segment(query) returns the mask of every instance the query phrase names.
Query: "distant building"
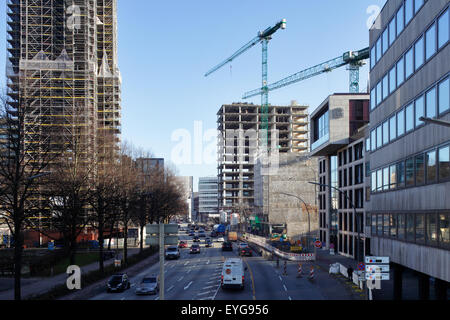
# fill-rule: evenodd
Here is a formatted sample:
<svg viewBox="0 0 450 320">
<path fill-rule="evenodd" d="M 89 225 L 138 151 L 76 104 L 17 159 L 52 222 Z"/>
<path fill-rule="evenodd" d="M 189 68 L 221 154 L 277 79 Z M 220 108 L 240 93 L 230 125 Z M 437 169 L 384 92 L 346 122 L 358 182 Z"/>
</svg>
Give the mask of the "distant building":
<svg viewBox="0 0 450 320">
<path fill-rule="evenodd" d="M 188 208 L 188 215 L 187 217 L 189 221 L 192 221 L 193 217 L 193 212 L 194 208 L 193 203 L 194 199 L 193 198 L 193 177 L 191 176 L 185 176 L 183 177 L 175 177 L 175 178 L 182 188 L 184 193 L 183 196 Z"/>
<path fill-rule="evenodd" d="M 219 218 L 218 197 L 218 181 L 217 177 L 200 177 L 198 186 L 199 200 L 199 215 L 196 219 L 200 222 L 207 222 L 211 218 Z"/>
<path fill-rule="evenodd" d="M 193 210 L 192 221 L 196 221 L 198 220 L 199 212 L 199 194 L 198 192 L 194 192 L 193 197 Z"/>
</svg>

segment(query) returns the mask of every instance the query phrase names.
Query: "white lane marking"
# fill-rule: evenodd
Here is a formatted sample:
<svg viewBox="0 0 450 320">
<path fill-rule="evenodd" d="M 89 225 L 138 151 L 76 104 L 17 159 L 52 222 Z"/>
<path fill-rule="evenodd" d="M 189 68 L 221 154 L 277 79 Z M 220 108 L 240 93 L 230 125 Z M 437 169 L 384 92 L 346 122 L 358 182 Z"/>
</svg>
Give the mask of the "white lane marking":
<svg viewBox="0 0 450 320">
<path fill-rule="evenodd" d="M 288 291 L 286 286 L 284 284 L 283 286 L 285 291 L 287 292 Z"/>
<path fill-rule="evenodd" d="M 216 280 L 218 279 L 214 280 L 212 280 L 205 283 L 207 284 L 220 282 L 220 280 Z"/>
<path fill-rule="evenodd" d="M 186 272 L 189 273 L 193 270 L 190 269 Z"/>
<path fill-rule="evenodd" d="M 167 289 L 167 292 L 171 291 L 174 287 L 173 284 L 171 287 Z"/>
<path fill-rule="evenodd" d="M 125 299 L 126 298 L 121 298 L 121 301 L 124 301 Z"/>
<path fill-rule="evenodd" d="M 210 264 L 210 260 L 209 259 L 206 263 L 206 265 L 209 265 Z"/>
<path fill-rule="evenodd" d="M 159 296 L 154 299 L 155 300 L 159 300 Z"/>
<path fill-rule="evenodd" d="M 213 286 L 209 286 L 202 288 L 204 289 L 208 289 L 217 287 L 214 285 Z"/>
<path fill-rule="evenodd" d="M 200 296 L 209 294 L 215 292 L 213 291 L 205 291 L 207 292 L 199 293 L 198 292 L 197 296 Z"/>
<path fill-rule="evenodd" d="M 289 300 L 293 300 L 292 299 L 289 295 L 289 298 L 288 296 Z"/>
<path fill-rule="evenodd" d="M 189 265 L 189 261 L 188 261 L 184 264 L 185 267 L 188 263 Z"/>
<path fill-rule="evenodd" d="M 184 286 L 184 290 L 186 290 L 192 285 L 193 281 L 191 281 L 185 288 Z"/>
<path fill-rule="evenodd" d="M 178 278 L 178 282 L 180 282 L 184 277 L 183 275 L 179 280 Z"/>
<path fill-rule="evenodd" d="M 280 275 L 279 277 L 280 281 L 283 281 L 282 277 Z"/>
<path fill-rule="evenodd" d="M 135 283 L 131 284 L 131 287 L 133 287 L 137 284 Z"/>
<path fill-rule="evenodd" d="M 217 295 L 219 290 L 220 290 L 221 286 L 219 285 L 212 299 L 210 300 L 215 300 L 215 299 Z"/>
</svg>

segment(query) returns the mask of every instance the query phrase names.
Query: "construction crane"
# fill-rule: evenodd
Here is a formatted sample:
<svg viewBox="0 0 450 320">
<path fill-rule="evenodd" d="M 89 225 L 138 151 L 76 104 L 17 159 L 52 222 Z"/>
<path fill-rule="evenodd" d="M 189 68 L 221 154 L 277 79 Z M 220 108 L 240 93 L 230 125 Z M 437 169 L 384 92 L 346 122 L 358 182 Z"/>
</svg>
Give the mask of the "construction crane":
<svg viewBox="0 0 450 320">
<path fill-rule="evenodd" d="M 261 96 L 262 130 L 263 139 L 262 140 L 263 145 L 268 146 L 268 108 L 269 104 L 268 99 L 268 91 L 269 93 L 268 84 L 268 42 L 272 39 L 272 35 L 280 29 L 286 29 L 286 19 L 283 19 L 272 27 L 267 28 L 265 31 L 259 32 L 257 36 L 224 61 L 213 68 L 205 74 L 205 78 L 227 64 L 231 62 L 236 58 L 260 42 L 262 43 L 262 88 L 258 91 Z"/>
<path fill-rule="evenodd" d="M 325 73 L 333 71 L 335 69 L 348 65 L 348 69 L 350 74 L 350 93 L 359 93 L 359 69 L 365 64 L 365 60 L 369 58 L 370 52 L 368 47 L 359 51 L 350 51 L 345 53 L 341 56 L 336 58 L 299 72 L 267 86 L 263 86 L 262 88 L 251 91 L 244 94 L 243 99 L 247 99 L 252 97 L 258 95 L 278 89 L 313 77 Z"/>
</svg>

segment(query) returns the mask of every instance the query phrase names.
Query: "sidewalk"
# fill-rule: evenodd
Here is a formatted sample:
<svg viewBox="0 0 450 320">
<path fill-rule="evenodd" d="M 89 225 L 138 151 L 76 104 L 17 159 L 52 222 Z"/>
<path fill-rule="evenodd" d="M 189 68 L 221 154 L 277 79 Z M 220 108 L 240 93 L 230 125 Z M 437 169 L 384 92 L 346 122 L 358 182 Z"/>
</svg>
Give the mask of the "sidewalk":
<svg viewBox="0 0 450 320">
<path fill-rule="evenodd" d="M 52 277 L 38 278 L 26 278 L 22 279 L 22 299 L 24 300 L 29 297 L 38 295 L 43 294 L 49 291 L 55 287 L 60 285 L 66 283 L 67 278 L 67 274 L 63 273 Z M 0 287 L 5 287 L 7 286 L 11 289 L 0 292 L 0 300 L 14 300 L 14 278 L 0 278 Z M 98 270 L 98 264 L 100 263 L 97 262 L 81 267 L 82 274 L 86 274 L 92 271 Z M 104 262 L 105 267 L 114 264 L 114 257 Z M 133 248 L 129 250 L 129 256 L 139 253 L 139 249 Z"/>
</svg>

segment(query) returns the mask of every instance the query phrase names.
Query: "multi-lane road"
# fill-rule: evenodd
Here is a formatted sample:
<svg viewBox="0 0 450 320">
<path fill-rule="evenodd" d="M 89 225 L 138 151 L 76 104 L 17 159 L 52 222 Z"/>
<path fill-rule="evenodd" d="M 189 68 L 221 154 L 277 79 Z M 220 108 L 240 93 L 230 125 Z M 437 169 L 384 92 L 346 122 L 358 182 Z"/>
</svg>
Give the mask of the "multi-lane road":
<svg viewBox="0 0 450 320">
<path fill-rule="evenodd" d="M 283 275 L 284 270 L 282 265 L 279 269 L 273 261 L 268 261 L 258 255 L 243 258 L 247 270 L 245 272 L 245 290 L 224 290 L 220 288 L 220 283 L 222 268 L 226 258 L 237 257 L 237 244 L 234 244 L 233 252 L 222 252 L 220 243 L 214 243 L 214 247 L 206 249 L 202 243 L 200 254 L 190 254 L 188 249 L 181 249 L 181 259 L 165 261 L 165 300 L 320 300 L 330 298 L 317 282 L 310 282 L 306 277 L 296 278 L 295 273 L 296 265 L 288 265 L 289 275 Z M 159 274 L 159 262 L 141 271 L 138 275 L 130 278 L 131 288 L 121 293 L 101 293 L 91 299 L 95 300 L 158 300 L 160 295 L 140 296 L 135 295 L 135 288 L 145 276 Z M 191 238 L 185 233 L 179 233 L 180 240 L 187 240 L 190 248 L 192 242 Z M 323 277 L 328 275 L 324 273 Z"/>
</svg>

